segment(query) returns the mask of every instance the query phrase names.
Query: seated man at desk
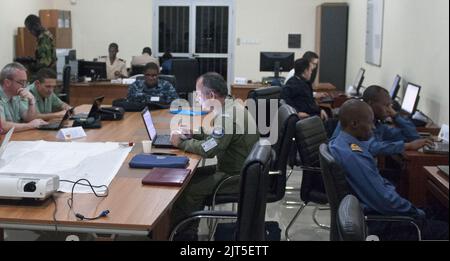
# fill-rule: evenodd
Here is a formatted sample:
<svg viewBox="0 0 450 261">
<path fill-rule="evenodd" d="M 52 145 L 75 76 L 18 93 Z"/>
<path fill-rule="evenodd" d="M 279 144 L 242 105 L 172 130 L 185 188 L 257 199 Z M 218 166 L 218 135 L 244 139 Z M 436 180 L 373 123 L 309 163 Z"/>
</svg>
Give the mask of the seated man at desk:
<svg viewBox="0 0 450 261">
<path fill-rule="evenodd" d="M 369 150 L 372 156 L 401 154 L 406 150 L 417 150 L 432 143 L 432 141 L 428 139 L 421 139 L 414 124 L 410 120 L 403 117 L 396 112 L 392 107 L 392 101 L 387 91 L 383 88 L 379 86 L 374 85 L 367 88 L 364 92 L 363 99 L 372 109 L 375 119 L 374 123 L 375 127 L 374 134 L 369 140 Z M 341 126 L 339 123 L 333 134 L 332 139 L 336 138 L 341 131 Z M 391 118 L 395 126 L 391 126 L 383 122 L 390 117 Z"/>
<path fill-rule="evenodd" d="M 131 65 L 133 66 L 138 65 L 146 66 L 145 65 L 151 62 L 157 64 L 159 68 L 159 60 L 156 58 L 152 56 L 152 51 L 150 47 L 145 47 L 142 52 L 142 55 L 138 56 L 133 56 L 131 61 Z"/>
<path fill-rule="evenodd" d="M 34 83 L 28 86 L 28 90 L 34 95 L 36 102 L 37 118 L 39 118 L 47 121 L 56 118 L 62 118 L 67 110 L 71 109 L 71 106 L 61 101 L 58 97 L 54 92 L 54 90 L 57 85 L 57 76 L 55 71 L 48 68 L 44 68 L 39 70 L 36 76 L 36 79 Z"/>
<path fill-rule="evenodd" d="M 175 203 L 173 207 L 172 218 L 172 225 L 174 226 L 191 213 L 203 209 L 207 198 L 212 195 L 217 185 L 226 177 L 240 175 L 244 162 L 254 145 L 259 139 L 256 129 L 256 124 L 250 113 L 238 102 L 229 98 L 227 85 L 222 76 L 216 73 L 206 73 L 197 80 L 196 88 L 202 108 L 207 109 L 213 107 L 212 129 L 198 135 L 185 135 L 175 129 L 171 135 L 172 144 L 182 150 L 200 155 L 205 158 L 212 158 L 217 156 L 217 165 L 198 168 L 189 184 Z M 196 238 L 198 222 L 197 222 L 183 232 L 184 236 L 177 238 L 187 240 Z M 238 193 L 238 182 L 231 182 L 219 190 L 224 193 Z M 208 121 L 207 126 L 202 126 L 205 128 L 210 126 Z"/>
<path fill-rule="evenodd" d="M 126 64 L 124 60 L 117 57 L 117 53 L 119 52 L 119 48 L 117 43 L 112 43 L 109 45 L 108 52 L 109 53 L 108 57 L 104 56 L 99 58 L 99 62 L 106 62 L 107 78 L 109 80 L 128 77 L 128 73 L 126 68 Z"/>
<path fill-rule="evenodd" d="M 336 138 L 329 143 L 330 152 L 338 163 L 346 172 L 346 179 L 355 196 L 360 200 L 366 214 L 374 214 L 404 216 L 409 216 L 415 218 L 421 230 L 423 240 L 448 240 L 448 222 L 439 221 L 430 219 L 423 210 L 416 207 L 409 201 L 401 197 L 396 191 L 394 186 L 380 175 L 377 165 L 369 149 L 368 143 L 366 141 L 370 139 L 374 125 L 374 114 L 371 108 L 367 103 L 354 99 L 346 102 L 341 108 L 339 118 L 342 130 Z M 417 231 L 407 222 L 380 222 L 368 221 L 369 234 L 374 234 L 379 236 L 383 240 L 417 240 Z"/>
<path fill-rule="evenodd" d="M 7 131 L 13 127 L 14 127 L 16 132 L 38 128 L 41 125 L 48 123 L 41 119 L 37 119 L 36 100 L 32 93 L 31 93 L 25 88 L 27 83 L 27 71 L 25 67 L 18 63 L 9 63 L 0 71 L 0 118 L 3 131 Z"/>
<path fill-rule="evenodd" d="M 320 108 L 315 99 L 327 94 L 318 93 L 316 98 L 314 96 L 313 89 L 310 81 L 313 69 L 312 64 L 306 59 L 302 58 L 295 61 L 295 76 L 290 79 L 282 90 L 281 96 L 286 102 L 289 105 L 296 109 L 300 118 L 307 118 L 313 116 L 320 116 L 324 120 L 328 119 L 326 112 Z"/>
<path fill-rule="evenodd" d="M 159 74 L 159 66 L 154 63 L 148 63 L 144 68 L 144 80 L 138 80 L 129 86 L 128 90 L 128 94 L 127 98 L 129 102 L 137 103 L 146 104 L 153 102 L 164 104 L 170 104 L 173 100 L 178 99 L 178 95 L 175 89 L 170 82 L 158 78 Z"/>
</svg>

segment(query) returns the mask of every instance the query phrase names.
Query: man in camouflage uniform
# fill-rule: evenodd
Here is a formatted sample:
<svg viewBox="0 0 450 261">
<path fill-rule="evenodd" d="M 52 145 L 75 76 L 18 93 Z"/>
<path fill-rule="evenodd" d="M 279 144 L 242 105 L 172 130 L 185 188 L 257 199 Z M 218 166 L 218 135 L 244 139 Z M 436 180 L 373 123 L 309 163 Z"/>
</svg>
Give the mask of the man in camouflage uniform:
<svg viewBox="0 0 450 261">
<path fill-rule="evenodd" d="M 154 102 L 165 104 L 170 104 L 174 100 L 178 98 L 178 95 L 175 89 L 170 82 L 162 79 L 158 79 L 159 72 L 159 68 L 156 64 L 152 63 L 148 63 L 144 68 L 144 80 L 138 80 L 129 86 L 127 98 L 129 102 L 145 104 L 149 103 Z"/>
<path fill-rule="evenodd" d="M 56 71 L 56 61 L 57 63 L 56 51 L 52 34 L 46 29 L 42 26 L 39 18 L 35 15 L 29 15 L 25 21 L 25 27 L 29 30 L 31 34 L 37 38 L 37 47 L 35 53 L 35 62 L 29 65 L 29 70 L 33 75 L 38 72 L 42 68 L 50 68 Z"/>
<path fill-rule="evenodd" d="M 244 162 L 255 144 L 259 139 L 259 135 L 256 129 L 256 123 L 244 106 L 228 96 L 228 89 L 224 78 L 216 73 L 208 73 L 197 79 L 196 90 L 203 108 L 214 107 L 212 114 L 207 116 L 213 116 L 211 123 L 206 121 L 202 126 L 203 130 L 208 127 L 210 129 L 199 135 L 187 135 L 180 131 L 173 131 L 171 137 L 172 144 L 182 150 L 200 155 L 205 158 L 212 158 L 217 156 L 217 165 L 198 168 L 189 184 L 175 203 L 172 210 L 172 227 L 192 212 L 202 210 L 205 206 L 205 200 L 212 195 L 215 188 L 223 179 L 231 176 L 240 175 Z M 195 239 L 198 222 L 190 226 L 178 239 L 190 240 Z M 239 188 L 238 184 L 239 178 L 225 185 L 219 192 L 224 193 L 237 193 Z"/>
<path fill-rule="evenodd" d="M 37 118 L 45 120 L 49 120 L 57 118 L 62 118 L 67 110 L 71 109 L 71 106 L 63 102 L 54 92 L 54 90 L 57 84 L 57 77 L 56 72 L 51 69 L 43 68 L 38 71 L 35 82 L 27 87 L 27 88 L 34 96 L 36 100 Z"/>
</svg>

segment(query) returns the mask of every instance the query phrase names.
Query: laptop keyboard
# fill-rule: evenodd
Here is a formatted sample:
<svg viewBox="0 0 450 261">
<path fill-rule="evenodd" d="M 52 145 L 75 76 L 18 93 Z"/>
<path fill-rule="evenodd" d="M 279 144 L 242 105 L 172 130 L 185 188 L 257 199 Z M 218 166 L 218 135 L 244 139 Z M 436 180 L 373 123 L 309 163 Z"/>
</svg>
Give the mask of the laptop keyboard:
<svg viewBox="0 0 450 261">
<path fill-rule="evenodd" d="M 438 142 L 433 142 L 435 143 L 431 146 L 427 146 L 429 150 L 440 151 L 449 151 L 449 145 L 448 143 Z"/>
<path fill-rule="evenodd" d="M 163 145 L 167 144 L 171 144 L 170 140 L 170 136 L 168 135 L 163 135 L 159 136 L 159 135 L 156 137 L 155 144 L 163 144 Z"/>
</svg>

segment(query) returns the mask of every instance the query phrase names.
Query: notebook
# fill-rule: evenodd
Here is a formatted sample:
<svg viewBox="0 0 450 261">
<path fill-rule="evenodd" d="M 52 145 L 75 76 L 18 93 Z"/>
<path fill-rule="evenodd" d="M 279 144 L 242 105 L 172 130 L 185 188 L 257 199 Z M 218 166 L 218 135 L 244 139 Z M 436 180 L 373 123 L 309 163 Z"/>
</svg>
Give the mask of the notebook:
<svg viewBox="0 0 450 261">
<path fill-rule="evenodd" d="M 129 163 L 130 168 L 148 168 L 146 169 L 153 168 L 186 168 L 189 162 L 189 158 L 185 156 L 168 156 L 148 154 L 138 154 L 133 157 Z"/>
<path fill-rule="evenodd" d="M 158 135 L 156 129 L 154 125 L 150 111 L 147 107 L 141 113 L 143 121 L 147 131 L 149 137 L 152 142 L 153 146 L 157 148 L 174 148 L 170 140 L 170 135 Z"/>
<path fill-rule="evenodd" d="M 174 186 L 182 186 L 184 182 L 189 175 L 191 170 L 187 169 L 162 168 L 153 168 L 142 180 L 142 184 L 147 185 L 151 185 Z"/>
</svg>

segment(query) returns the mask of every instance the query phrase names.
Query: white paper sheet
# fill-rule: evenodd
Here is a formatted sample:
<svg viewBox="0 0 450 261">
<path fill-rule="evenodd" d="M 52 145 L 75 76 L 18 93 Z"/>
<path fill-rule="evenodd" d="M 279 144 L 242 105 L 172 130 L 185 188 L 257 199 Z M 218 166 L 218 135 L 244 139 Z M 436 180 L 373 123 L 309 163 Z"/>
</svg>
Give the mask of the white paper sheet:
<svg viewBox="0 0 450 261">
<path fill-rule="evenodd" d="M 46 174 L 54 174 L 59 176 L 61 180 L 65 180 L 76 181 L 82 178 L 89 180 L 93 186 L 104 185 L 108 186 L 117 173 L 132 148 L 127 146 L 123 148 L 120 143 L 110 142 L 101 143 L 67 142 L 26 141 L 25 141 L 13 141 L 9 143 L 0 163 L 0 173 L 23 173 Z M 65 182 L 60 182 L 60 191 L 65 192 L 71 192 L 73 184 Z M 88 187 L 77 185 L 74 192 L 79 193 L 92 193 L 92 190 Z"/>
</svg>

